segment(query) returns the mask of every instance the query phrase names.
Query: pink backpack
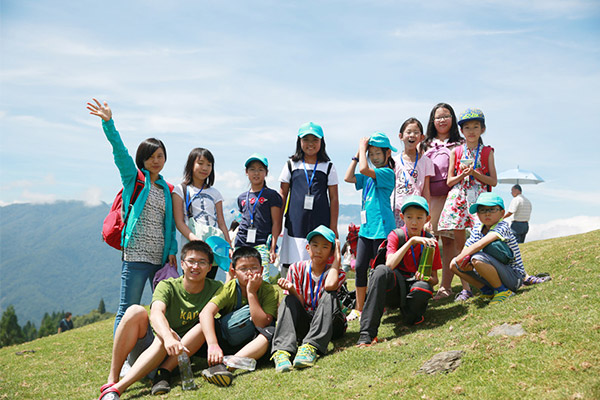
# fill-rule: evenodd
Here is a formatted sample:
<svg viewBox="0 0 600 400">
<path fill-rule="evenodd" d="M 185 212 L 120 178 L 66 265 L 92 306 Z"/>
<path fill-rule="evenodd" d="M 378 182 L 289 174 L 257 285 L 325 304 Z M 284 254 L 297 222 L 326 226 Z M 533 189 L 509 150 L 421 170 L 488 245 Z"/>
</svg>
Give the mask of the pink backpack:
<svg viewBox="0 0 600 400">
<path fill-rule="evenodd" d="M 432 196 L 446 196 L 450 190 L 446 183 L 448 173 L 450 156 L 451 152 L 450 147 L 455 145 L 455 143 L 447 143 L 443 144 L 437 143 L 431 143 L 429 148 L 424 155 L 431 159 L 434 165 L 434 175 L 430 179 L 430 192 Z"/>
</svg>

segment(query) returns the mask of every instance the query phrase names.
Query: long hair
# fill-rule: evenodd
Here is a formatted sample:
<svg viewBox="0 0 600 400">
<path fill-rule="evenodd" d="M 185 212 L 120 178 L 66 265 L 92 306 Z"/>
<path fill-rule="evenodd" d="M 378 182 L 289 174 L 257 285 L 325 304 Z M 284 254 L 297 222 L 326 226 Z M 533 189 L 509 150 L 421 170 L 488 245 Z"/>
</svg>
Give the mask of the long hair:
<svg viewBox="0 0 600 400">
<path fill-rule="evenodd" d="M 434 106 L 430 113 L 429 120 L 427 125 L 426 138 L 421 147 L 423 151 L 427 150 L 430 144 L 437 136 L 437 131 L 435 127 L 435 112 L 440 108 L 445 108 L 450 112 L 452 119 L 451 127 L 449 133 L 449 142 L 460 142 L 461 138 L 460 133 L 458 128 L 456 115 L 453 109 L 449 104 L 445 103 L 439 103 Z"/>
<path fill-rule="evenodd" d="M 304 152 L 301 147 L 301 137 L 297 137 L 296 150 L 294 154 L 290 156 L 291 160 L 295 162 L 304 159 Z M 322 137 L 321 142 L 320 149 L 317 154 L 317 162 L 325 162 L 330 161 L 328 154 L 327 156 L 325 141 Z"/>
<path fill-rule="evenodd" d="M 207 159 L 212 165 L 211 171 L 205 182 L 205 187 L 207 188 L 211 187 L 214 183 L 215 177 L 215 166 L 214 157 L 211 152 L 207 149 L 203 148 L 194 148 L 189 154 L 184 170 L 183 183 L 190 186 L 193 182 L 193 175 L 194 165 L 197 159 L 203 157 Z"/>
</svg>

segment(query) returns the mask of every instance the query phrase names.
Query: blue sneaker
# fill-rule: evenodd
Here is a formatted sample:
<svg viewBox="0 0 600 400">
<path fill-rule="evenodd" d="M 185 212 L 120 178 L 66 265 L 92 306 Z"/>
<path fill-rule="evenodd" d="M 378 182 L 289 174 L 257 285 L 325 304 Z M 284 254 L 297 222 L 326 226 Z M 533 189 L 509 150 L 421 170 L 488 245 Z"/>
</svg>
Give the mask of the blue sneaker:
<svg viewBox="0 0 600 400">
<path fill-rule="evenodd" d="M 317 352 L 315 347 L 309 344 L 304 344 L 299 347 L 298 351 L 294 360 L 293 365 L 296 368 L 304 368 L 313 366 L 316 360 L 317 356 Z"/>
<path fill-rule="evenodd" d="M 278 350 L 272 355 L 271 360 L 275 359 L 274 360 L 275 364 L 276 372 L 287 372 L 292 369 L 292 365 L 290 361 L 290 353 L 282 350 Z"/>
</svg>

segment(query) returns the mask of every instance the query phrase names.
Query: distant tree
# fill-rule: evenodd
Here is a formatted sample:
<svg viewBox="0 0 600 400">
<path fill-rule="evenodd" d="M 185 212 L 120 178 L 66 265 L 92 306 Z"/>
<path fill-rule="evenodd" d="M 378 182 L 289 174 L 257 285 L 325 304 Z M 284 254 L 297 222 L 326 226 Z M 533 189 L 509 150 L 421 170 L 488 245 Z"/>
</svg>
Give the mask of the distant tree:
<svg viewBox="0 0 600 400">
<path fill-rule="evenodd" d="M 19 327 L 17 316 L 13 305 L 9 305 L 3 314 L 0 320 L 0 347 L 8 346 L 14 344 L 23 343 L 25 339 L 23 332 L 20 326 Z"/>
<path fill-rule="evenodd" d="M 25 339 L 25 341 L 31 341 L 37 338 L 38 333 L 35 324 L 30 321 L 28 321 L 23 327 L 23 332 Z"/>
<path fill-rule="evenodd" d="M 106 311 L 105 304 L 103 298 L 101 298 L 98 308 L 98 312 L 101 314 L 104 314 Z"/>
</svg>

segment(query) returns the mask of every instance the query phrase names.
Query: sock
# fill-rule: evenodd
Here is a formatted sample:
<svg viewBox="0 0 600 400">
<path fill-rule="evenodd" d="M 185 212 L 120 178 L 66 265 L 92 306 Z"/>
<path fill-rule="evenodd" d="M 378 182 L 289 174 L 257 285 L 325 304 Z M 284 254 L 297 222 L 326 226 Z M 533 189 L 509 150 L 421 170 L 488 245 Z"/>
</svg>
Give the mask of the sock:
<svg viewBox="0 0 600 400">
<path fill-rule="evenodd" d="M 506 288 L 502 283 L 499 287 L 495 288 L 494 287 L 494 292 L 500 292 L 508 290 L 507 286 Z"/>
<path fill-rule="evenodd" d="M 485 295 L 492 295 L 494 294 L 494 290 L 490 287 L 486 285 L 480 289 L 480 292 Z"/>
</svg>

